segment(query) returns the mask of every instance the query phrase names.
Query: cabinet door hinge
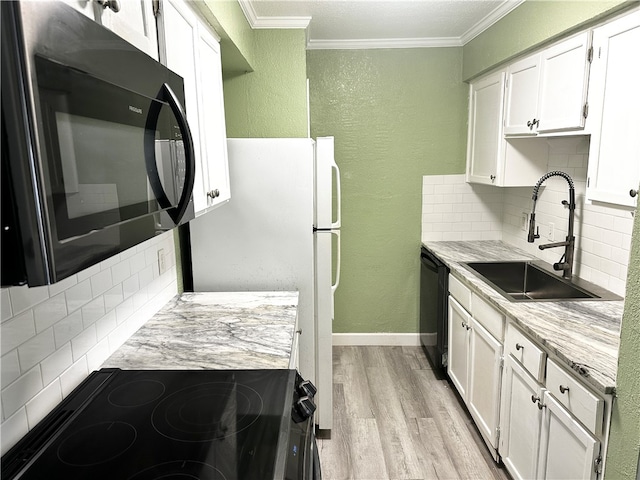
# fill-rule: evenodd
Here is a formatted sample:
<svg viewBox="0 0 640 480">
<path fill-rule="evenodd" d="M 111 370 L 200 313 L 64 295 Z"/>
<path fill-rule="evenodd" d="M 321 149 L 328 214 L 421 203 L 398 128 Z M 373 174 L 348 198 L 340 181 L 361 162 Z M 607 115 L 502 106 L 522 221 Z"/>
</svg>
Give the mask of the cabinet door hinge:
<svg viewBox="0 0 640 480">
<path fill-rule="evenodd" d="M 586 102 L 583 109 L 583 114 L 584 118 L 586 118 L 588 117 L 588 113 L 589 107 L 588 102 Z"/>
<path fill-rule="evenodd" d="M 600 454 L 594 461 L 594 470 L 596 474 L 601 474 L 602 472 L 602 457 Z"/>
<path fill-rule="evenodd" d="M 593 47 L 590 47 L 587 54 L 587 61 L 590 63 L 592 63 L 594 51 Z"/>
<path fill-rule="evenodd" d="M 160 13 L 161 8 L 160 4 L 160 0 L 152 0 L 152 8 L 154 17 L 158 17 Z"/>
</svg>

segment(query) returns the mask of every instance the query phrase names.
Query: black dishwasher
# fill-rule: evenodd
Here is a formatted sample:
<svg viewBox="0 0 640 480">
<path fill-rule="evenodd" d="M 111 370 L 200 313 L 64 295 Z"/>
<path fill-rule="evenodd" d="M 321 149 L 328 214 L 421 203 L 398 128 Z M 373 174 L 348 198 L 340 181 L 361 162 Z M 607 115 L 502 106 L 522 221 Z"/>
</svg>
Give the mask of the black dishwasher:
<svg viewBox="0 0 640 480">
<path fill-rule="evenodd" d="M 435 370 L 444 370 L 447 365 L 447 343 L 448 339 L 447 316 L 448 277 L 449 271 L 448 267 L 443 263 L 431 252 L 422 246 L 421 251 L 420 309 L 420 340 L 430 362 Z"/>
</svg>

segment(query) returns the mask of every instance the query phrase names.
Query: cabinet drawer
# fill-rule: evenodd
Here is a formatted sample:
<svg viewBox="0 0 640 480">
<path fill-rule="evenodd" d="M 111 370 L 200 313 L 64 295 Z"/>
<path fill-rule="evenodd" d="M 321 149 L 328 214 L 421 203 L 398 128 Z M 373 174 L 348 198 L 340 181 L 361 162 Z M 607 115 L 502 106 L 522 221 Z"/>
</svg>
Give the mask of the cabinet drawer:
<svg viewBox="0 0 640 480">
<path fill-rule="evenodd" d="M 547 363 L 547 372 L 546 387 L 550 393 L 595 435 L 600 435 L 602 431 L 603 419 L 604 400 L 593 394 L 568 372 L 552 360 L 548 358 Z"/>
<path fill-rule="evenodd" d="M 453 275 L 449 274 L 449 292 L 467 311 L 471 312 L 471 292 L 468 287 L 463 284 L 456 278 Z"/>
<path fill-rule="evenodd" d="M 504 338 L 504 333 L 505 315 L 504 315 L 475 294 L 472 297 L 472 302 L 473 306 L 472 313 L 473 317 L 477 321 L 498 340 L 502 342 Z"/>
<path fill-rule="evenodd" d="M 505 351 L 510 354 L 523 365 L 526 370 L 539 382 L 543 383 L 544 374 L 545 360 L 546 354 L 513 325 L 509 323 L 507 330 L 505 341 Z"/>
</svg>

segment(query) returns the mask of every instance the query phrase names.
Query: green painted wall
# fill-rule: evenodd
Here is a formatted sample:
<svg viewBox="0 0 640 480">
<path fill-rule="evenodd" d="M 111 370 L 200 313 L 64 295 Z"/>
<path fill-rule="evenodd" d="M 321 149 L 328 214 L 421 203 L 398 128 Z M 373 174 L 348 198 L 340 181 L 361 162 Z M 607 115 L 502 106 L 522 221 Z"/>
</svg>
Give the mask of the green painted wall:
<svg viewBox="0 0 640 480">
<path fill-rule="evenodd" d="M 631 2 L 622 0 L 601 1 L 597 0 L 581 1 L 549 0 L 528 0 L 505 17 L 464 46 L 464 56 L 463 79 L 469 79 L 494 66 L 570 31 L 582 27 L 631 4 L 638 4 L 637 0 Z"/>
<path fill-rule="evenodd" d="M 640 216 L 636 214 L 631 252 L 625 302 L 625 307 L 622 325 L 617 380 L 617 397 L 613 410 L 612 423 L 605 476 L 606 479 L 635 479 L 637 474 L 638 458 L 640 450 Z"/>
<path fill-rule="evenodd" d="M 418 332 L 420 231 L 422 175 L 463 173 L 465 167 L 467 86 L 462 83 L 462 48 L 433 49 L 308 51 L 307 68 L 310 81 L 311 136 L 335 135 L 336 160 L 341 170 L 342 186 L 342 267 L 341 282 L 336 294 L 334 332 Z"/>
<path fill-rule="evenodd" d="M 253 72 L 224 78 L 224 94 L 227 137 L 306 137 L 308 120 L 306 76 L 306 39 L 304 30 L 254 30 L 252 34 Z"/>
</svg>

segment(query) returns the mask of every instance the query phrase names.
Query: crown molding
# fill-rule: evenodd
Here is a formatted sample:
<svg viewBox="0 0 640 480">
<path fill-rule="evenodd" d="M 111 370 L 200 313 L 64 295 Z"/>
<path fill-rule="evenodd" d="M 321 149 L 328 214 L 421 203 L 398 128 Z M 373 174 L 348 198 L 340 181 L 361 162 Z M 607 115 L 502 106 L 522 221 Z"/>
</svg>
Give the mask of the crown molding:
<svg viewBox="0 0 640 480">
<path fill-rule="evenodd" d="M 460 37 L 395 38 L 385 39 L 327 39 L 319 40 L 309 39 L 307 43 L 307 50 L 352 49 L 376 49 L 417 48 L 456 47 L 463 46 L 497 22 L 524 2 L 526 0 L 506 0 L 489 14 Z M 237 0 L 251 28 L 256 29 L 307 29 L 312 17 L 305 16 L 291 17 L 262 17 L 257 15 L 251 0 Z"/>
<path fill-rule="evenodd" d="M 344 39 L 332 40 L 318 40 L 310 39 L 307 43 L 307 50 L 336 50 L 359 49 L 389 49 L 412 48 L 459 47 L 464 44 L 462 44 L 459 37 L 444 37 L 440 38 L 402 38 L 380 39 L 358 39 L 348 40 Z"/>
<path fill-rule="evenodd" d="M 276 16 L 262 17 L 257 15 L 253 6 L 251 0 L 237 0 L 249 24 L 252 29 L 305 29 L 308 27 L 312 17 L 308 16 L 292 16 L 280 17 Z"/>
<path fill-rule="evenodd" d="M 526 0 L 509 0 L 504 2 L 466 32 L 460 37 L 463 46 L 464 45 L 496 23 L 524 2 Z"/>
</svg>

